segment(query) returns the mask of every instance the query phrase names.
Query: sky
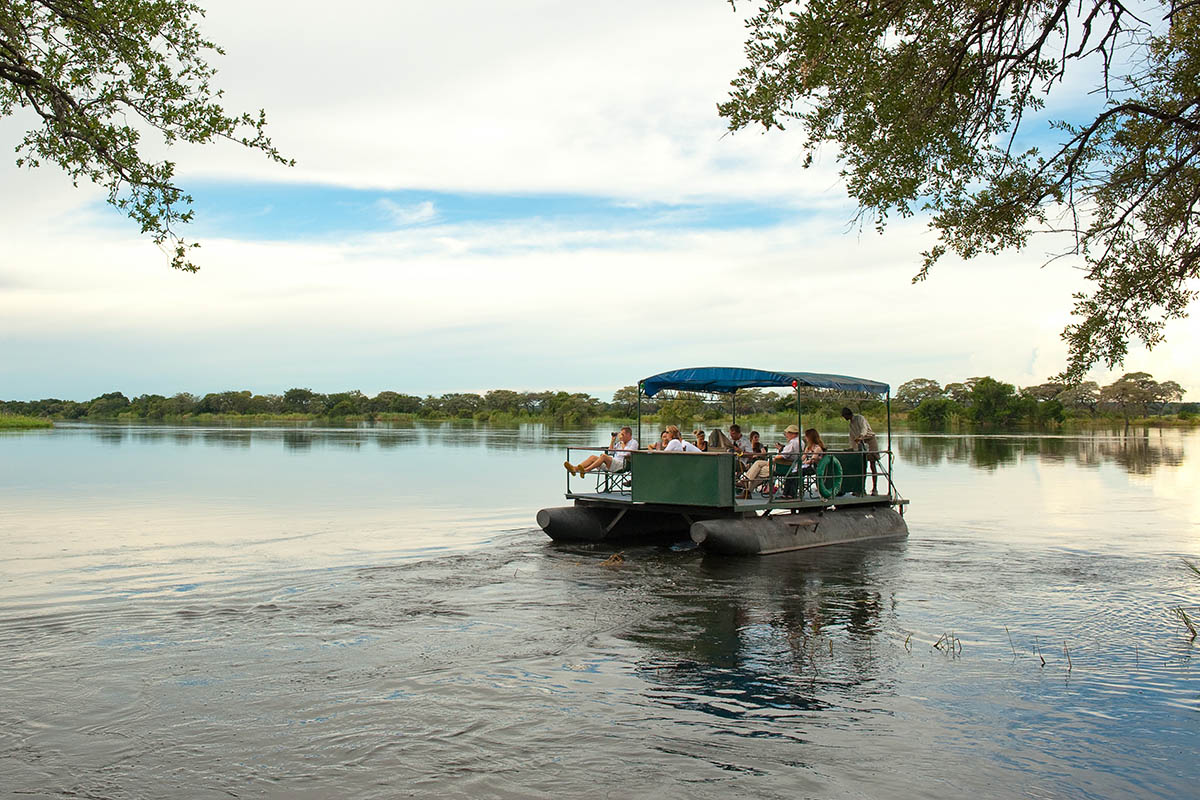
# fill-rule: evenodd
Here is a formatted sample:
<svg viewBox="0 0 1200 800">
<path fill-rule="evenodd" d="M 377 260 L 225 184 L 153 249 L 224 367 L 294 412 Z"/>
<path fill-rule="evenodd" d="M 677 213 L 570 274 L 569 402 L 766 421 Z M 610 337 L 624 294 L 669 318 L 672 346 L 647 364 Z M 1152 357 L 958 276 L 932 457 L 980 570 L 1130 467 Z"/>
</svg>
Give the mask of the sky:
<svg viewBox="0 0 1200 800">
<path fill-rule="evenodd" d="M 436 394 L 497 388 L 587 391 L 602 396 L 656 372 L 685 366 L 732 365 L 851 374 L 898 384 L 916 376 L 947 382 L 987 374 L 1022 386 L 1042 382 L 1063 368 L 1072 292 L 1086 288 L 1078 271 L 1062 261 L 1045 267 L 1045 248 L 963 262 L 947 257 L 924 284 L 910 283 L 933 239 L 922 218 L 892 221 L 884 235 L 856 227 L 832 150 L 803 170 L 800 138 L 789 131 L 728 133 L 716 110 L 743 60 L 743 19 L 723 0 L 588 4 L 554 2 L 422 4 L 390 2 L 325 3 L 209 0 L 203 30 L 227 51 L 214 59 L 228 109 L 266 108 L 275 145 L 298 162 L 290 170 L 231 144 L 171 148 L 182 185 L 196 198 L 197 275 L 169 270 L 169 259 L 87 184 L 76 188 L 55 169 L 23 170 L 0 160 L 0 399 L 89 398 L 108 391 L 167 394 L 241 389 L 277 393 L 292 387 Z M 1124 367 L 1176 380 L 1200 398 L 1200 319 L 1169 325 L 1168 342 L 1149 353 L 1134 347 Z M 0 119 L 0 142 L 16 142 L 27 119 Z"/>
</svg>

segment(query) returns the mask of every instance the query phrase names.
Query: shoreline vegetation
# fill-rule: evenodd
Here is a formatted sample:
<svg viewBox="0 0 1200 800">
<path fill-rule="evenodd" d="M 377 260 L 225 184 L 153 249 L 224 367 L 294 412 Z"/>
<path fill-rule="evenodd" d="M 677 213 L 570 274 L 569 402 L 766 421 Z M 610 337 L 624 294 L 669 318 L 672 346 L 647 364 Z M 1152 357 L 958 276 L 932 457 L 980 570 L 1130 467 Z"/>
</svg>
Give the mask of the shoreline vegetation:
<svg viewBox="0 0 1200 800">
<path fill-rule="evenodd" d="M 0 430 L 33 429 L 41 429 L 53 427 L 53 422 L 49 418 L 14 414 L 0 412 Z"/>
<path fill-rule="evenodd" d="M 229 423 L 398 423 L 422 421 L 472 421 L 501 426 L 534 423 L 568 426 L 627 423 L 637 418 L 638 388 L 628 385 L 616 391 L 608 402 L 584 393 L 560 391 L 521 392 L 500 389 L 479 393 L 452 393 L 423 397 L 386 390 L 371 397 L 358 390 L 327 394 L 297 387 L 280 394 L 254 394 L 249 391 L 227 391 L 199 396 L 183 392 L 170 396 L 146 394 L 132 398 L 115 391 L 84 401 L 60 400 L 0 401 L 0 428 L 51 427 L 53 420 L 120 422 Z M 899 385 L 891 399 L 893 427 L 934 431 L 985 431 L 991 429 L 1071 430 L 1120 426 L 1181 427 L 1200 425 L 1200 407 L 1195 403 L 1182 403 L 1183 389 L 1173 381 L 1157 382 L 1147 373 L 1130 373 L 1104 388 L 1091 381 L 1069 386 L 1052 382 L 1021 388 L 985 376 L 943 386 L 929 379 L 917 378 Z M 642 422 L 657 425 L 676 424 L 686 430 L 729 425 L 731 409 L 728 399 L 685 392 L 664 392 L 641 400 Z M 803 426 L 833 431 L 846 425 L 839 412 L 844 405 L 865 415 L 877 432 L 887 428 L 887 404 L 877 396 L 800 387 L 799 392 Z M 743 429 L 786 425 L 796 421 L 796 392 L 746 389 L 737 392 L 737 418 Z"/>
</svg>

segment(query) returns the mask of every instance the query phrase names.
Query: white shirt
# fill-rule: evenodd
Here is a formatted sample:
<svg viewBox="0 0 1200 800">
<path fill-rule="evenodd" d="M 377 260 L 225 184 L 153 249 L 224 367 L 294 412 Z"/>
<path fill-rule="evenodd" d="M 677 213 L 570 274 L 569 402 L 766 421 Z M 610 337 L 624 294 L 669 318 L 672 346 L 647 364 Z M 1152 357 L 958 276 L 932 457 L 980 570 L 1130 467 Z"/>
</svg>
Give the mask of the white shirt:
<svg viewBox="0 0 1200 800">
<path fill-rule="evenodd" d="M 801 437 L 796 436 L 786 443 L 780 452 L 780 455 L 791 455 L 795 456 L 801 453 Z"/>
<path fill-rule="evenodd" d="M 672 439 L 665 448 L 663 452 L 702 452 L 694 444 L 678 439 Z"/>
<path fill-rule="evenodd" d="M 629 442 L 624 445 L 618 437 L 611 449 L 614 463 L 624 461 L 629 451 L 634 451 L 638 450 L 638 442 L 635 438 L 631 438 Z"/>
<path fill-rule="evenodd" d="M 875 435 L 867 419 L 862 414 L 854 414 L 849 422 L 849 436 L 852 447 L 856 446 L 859 439 L 867 439 L 875 436 Z"/>
<path fill-rule="evenodd" d="M 730 439 L 733 447 L 744 453 L 753 453 L 753 447 L 748 437 L 743 435 L 736 440 Z"/>
</svg>

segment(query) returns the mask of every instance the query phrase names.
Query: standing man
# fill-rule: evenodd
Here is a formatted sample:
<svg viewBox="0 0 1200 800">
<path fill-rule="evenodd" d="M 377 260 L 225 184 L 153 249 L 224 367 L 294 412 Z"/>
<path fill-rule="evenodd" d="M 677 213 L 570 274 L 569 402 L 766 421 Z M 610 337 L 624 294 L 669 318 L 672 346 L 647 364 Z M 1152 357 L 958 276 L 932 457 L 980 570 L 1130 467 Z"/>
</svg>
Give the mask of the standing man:
<svg viewBox="0 0 1200 800">
<path fill-rule="evenodd" d="M 868 421 L 863 415 L 852 412 L 850 408 L 844 407 L 840 415 L 849 422 L 849 436 L 851 449 L 865 452 L 865 461 L 870 465 L 872 480 L 872 495 L 877 494 L 877 467 L 879 459 L 878 443 L 877 438 Z"/>
<path fill-rule="evenodd" d="M 571 465 L 569 461 L 564 461 L 564 467 L 572 474 L 582 476 L 593 469 L 604 469 L 610 472 L 619 472 L 625 470 L 628 466 L 628 453 L 637 450 L 639 445 L 632 435 L 632 429 L 628 426 L 623 426 L 618 433 L 613 433 L 608 452 L 591 455 L 577 466 Z"/>
</svg>

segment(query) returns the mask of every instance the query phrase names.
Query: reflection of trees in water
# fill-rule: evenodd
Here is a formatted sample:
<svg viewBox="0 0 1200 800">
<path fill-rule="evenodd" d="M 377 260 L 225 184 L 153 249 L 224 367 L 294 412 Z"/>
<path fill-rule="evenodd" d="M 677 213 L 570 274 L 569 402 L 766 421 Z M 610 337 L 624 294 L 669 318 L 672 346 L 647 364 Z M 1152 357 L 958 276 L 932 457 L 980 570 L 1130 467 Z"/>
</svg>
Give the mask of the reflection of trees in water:
<svg viewBox="0 0 1200 800">
<path fill-rule="evenodd" d="M 895 559 L 903 543 L 873 550 L 849 547 L 823 552 L 781 554 L 764 559 L 704 561 L 692 585 L 681 585 L 677 579 L 657 604 L 663 613 L 627 634 L 627 638 L 646 649 L 648 655 L 639 662 L 638 670 L 646 681 L 664 691 L 659 701 L 723 716 L 738 717 L 747 712 L 761 718 L 764 712 L 822 709 L 837 704 L 836 694 L 860 696 L 878 683 L 883 666 L 873 640 L 884 628 L 885 600 L 870 587 L 877 584 L 873 572 L 881 559 Z"/>
<path fill-rule="evenodd" d="M 1127 432 L 1099 432 L 1067 437 L 1032 436 L 1022 437 L 952 436 L 898 436 L 893 444 L 903 465 L 936 466 L 942 463 L 965 463 L 978 469 L 993 470 L 1028 457 L 1051 463 L 1072 463 L 1086 468 L 1112 462 L 1135 474 L 1150 474 L 1161 465 L 1178 466 L 1184 462 L 1183 447 L 1178 441 L 1165 437 L 1160 429 L 1132 429 Z"/>
<path fill-rule="evenodd" d="M 178 444 L 188 444 L 197 441 L 213 446 L 244 448 L 254 443 L 281 443 L 287 450 L 302 451 L 324 448 L 344 448 L 377 447 L 384 450 L 430 446 L 501 451 L 564 449 L 568 446 L 595 447 L 607 445 L 608 428 L 599 433 L 591 429 L 558 429 L 544 424 L 528 423 L 513 427 L 492 427 L 467 421 L 381 423 L 341 427 L 288 426 L 278 425 L 258 427 L 221 426 L 210 423 L 192 428 L 182 425 L 165 423 L 159 426 L 152 423 L 98 425 L 88 428 L 89 434 L 106 443 L 119 444 L 129 437 L 140 443 L 172 442 Z"/>
<path fill-rule="evenodd" d="M 229 448 L 247 448 L 252 444 L 253 432 L 245 429 L 239 430 L 205 429 L 202 433 L 202 440 L 204 444 L 211 446 L 219 446 Z"/>
<path fill-rule="evenodd" d="M 1160 465 L 1178 466 L 1183 463 L 1183 448 L 1166 443 L 1161 435 L 1161 431 L 1152 431 L 1143 428 L 1139 434 L 1136 430 L 1114 441 L 1101 442 L 1098 446 L 1101 455 L 1123 466 L 1127 471 L 1137 474 L 1152 474 Z"/>
<path fill-rule="evenodd" d="M 286 449 L 294 451 L 304 451 L 312 448 L 313 440 L 313 435 L 310 431 L 304 430 L 292 430 L 283 432 L 283 442 Z"/>
<path fill-rule="evenodd" d="M 99 427 L 93 430 L 93 435 L 101 442 L 108 445 L 121 445 L 127 436 L 127 431 L 123 428 L 119 427 Z"/>
</svg>

